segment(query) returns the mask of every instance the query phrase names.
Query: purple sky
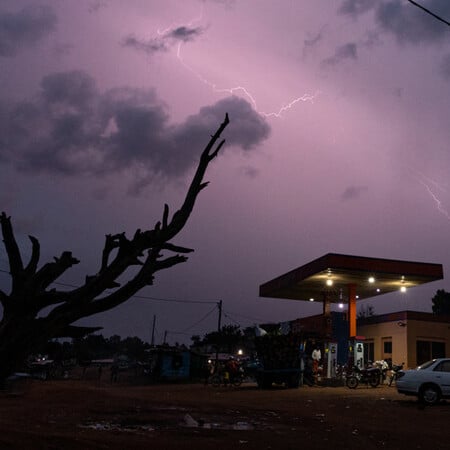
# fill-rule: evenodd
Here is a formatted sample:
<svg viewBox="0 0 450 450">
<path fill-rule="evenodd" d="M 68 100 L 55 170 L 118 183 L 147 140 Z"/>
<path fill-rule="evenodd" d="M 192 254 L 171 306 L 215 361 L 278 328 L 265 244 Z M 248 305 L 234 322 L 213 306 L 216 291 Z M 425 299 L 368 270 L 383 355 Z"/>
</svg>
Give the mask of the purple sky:
<svg viewBox="0 0 450 450">
<path fill-rule="evenodd" d="M 173 243 L 196 249 L 187 263 L 158 274 L 154 286 L 140 292 L 143 296 L 194 301 L 224 301 L 224 324 L 252 325 L 257 322 L 288 320 L 322 311 L 319 304 L 258 298 L 258 285 L 328 252 L 442 263 L 446 274 L 450 264 L 450 184 L 448 174 L 450 163 L 450 28 L 403 0 L 247 0 L 158 0 L 103 0 L 49 1 L 3 0 L 0 4 L 0 209 L 12 216 L 22 249 L 29 251 L 28 233 L 40 238 L 43 263 L 67 249 L 82 261 L 59 281 L 76 285 L 97 268 L 105 234 L 149 228 L 161 217 L 165 201 L 173 210 L 180 205 L 199 153 L 228 110 L 231 122 L 225 134 L 227 145 L 206 176 L 212 182 L 200 196 L 188 226 Z M 157 343 L 167 329 L 169 342 L 189 342 L 189 336 L 215 329 L 217 317 L 213 304 L 176 303 L 134 299 L 115 310 L 84 320 L 83 324 L 104 326 L 104 334 L 137 335 L 149 341 L 153 315 L 157 315 Z M 438 288 L 450 290 L 447 280 L 369 301 L 378 313 L 407 309 L 431 311 L 431 299 Z M 421 0 L 422 4 L 450 21 L 450 0 Z M 6 253 L 0 248 L 0 269 L 7 270 Z M 8 276 L 0 271 L 0 288 L 8 288 Z"/>
</svg>

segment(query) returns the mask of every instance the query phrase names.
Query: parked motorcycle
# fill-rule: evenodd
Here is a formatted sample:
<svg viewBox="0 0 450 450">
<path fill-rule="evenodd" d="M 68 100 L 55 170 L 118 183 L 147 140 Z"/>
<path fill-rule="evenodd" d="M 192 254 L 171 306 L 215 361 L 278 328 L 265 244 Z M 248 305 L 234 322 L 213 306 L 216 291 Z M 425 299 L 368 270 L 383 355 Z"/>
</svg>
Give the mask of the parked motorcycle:
<svg viewBox="0 0 450 450">
<path fill-rule="evenodd" d="M 370 386 L 375 388 L 380 384 L 381 374 L 381 370 L 377 367 L 372 367 L 361 369 L 355 365 L 351 373 L 347 375 L 346 380 L 346 386 L 351 389 L 356 389 L 360 383 L 363 383 Z"/>
<path fill-rule="evenodd" d="M 231 385 L 237 387 L 243 383 L 244 379 L 244 370 L 240 367 L 236 373 L 232 374 L 225 371 L 220 371 L 212 375 L 211 376 L 208 381 L 214 387 L 218 387 L 222 385 L 224 386 Z"/>
<path fill-rule="evenodd" d="M 397 380 L 398 376 L 398 374 L 402 369 L 403 371 L 404 363 L 403 363 L 399 365 L 397 365 L 393 364 L 392 367 L 391 375 L 389 378 L 388 385 L 391 386 L 393 382 Z"/>
<path fill-rule="evenodd" d="M 375 361 L 373 367 L 377 367 L 380 369 L 381 375 L 380 383 L 383 385 L 387 378 L 387 374 L 389 369 L 389 365 L 387 361 L 385 360 L 377 360 L 379 361 Z"/>
</svg>

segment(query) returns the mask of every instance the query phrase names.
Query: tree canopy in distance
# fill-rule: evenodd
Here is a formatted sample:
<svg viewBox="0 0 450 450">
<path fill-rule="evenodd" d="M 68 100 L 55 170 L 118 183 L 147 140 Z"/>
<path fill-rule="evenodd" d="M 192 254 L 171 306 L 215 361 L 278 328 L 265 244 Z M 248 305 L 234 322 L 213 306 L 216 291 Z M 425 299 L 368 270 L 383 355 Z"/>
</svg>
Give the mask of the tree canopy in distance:
<svg viewBox="0 0 450 450">
<path fill-rule="evenodd" d="M 432 299 L 432 310 L 434 314 L 439 315 L 450 315 L 450 293 L 440 288 Z"/>
</svg>

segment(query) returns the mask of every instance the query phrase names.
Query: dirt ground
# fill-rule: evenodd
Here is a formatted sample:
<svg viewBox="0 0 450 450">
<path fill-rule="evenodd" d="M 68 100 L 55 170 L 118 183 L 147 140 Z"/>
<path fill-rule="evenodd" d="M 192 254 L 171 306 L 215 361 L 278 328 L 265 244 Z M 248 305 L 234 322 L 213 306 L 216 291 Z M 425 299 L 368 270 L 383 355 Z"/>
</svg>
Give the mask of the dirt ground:
<svg viewBox="0 0 450 450">
<path fill-rule="evenodd" d="M 431 407 L 421 408 L 415 399 L 398 394 L 394 387 L 380 386 L 376 389 L 363 387 L 353 390 L 343 387 L 302 387 L 298 389 L 274 388 L 270 390 L 259 390 L 254 383 L 247 383 L 238 388 L 215 388 L 201 384 L 170 384 L 138 386 L 122 382 L 111 384 L 107 381 L 81 380 L 40 381 L 33 380 L 11 391 L 0 393 L 0 449 L 150 449 L 259 449 L 402 449 L 448 449 L 450 440 L 450 401 Z"/>
</svg>

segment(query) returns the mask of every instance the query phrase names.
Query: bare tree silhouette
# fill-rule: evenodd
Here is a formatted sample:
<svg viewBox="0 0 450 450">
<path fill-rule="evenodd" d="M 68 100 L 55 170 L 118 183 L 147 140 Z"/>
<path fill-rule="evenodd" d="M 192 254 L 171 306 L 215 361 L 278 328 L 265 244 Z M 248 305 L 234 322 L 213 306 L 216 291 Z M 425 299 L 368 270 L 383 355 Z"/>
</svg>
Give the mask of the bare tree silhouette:
<svg viewBox="0 0 450 450">
<path fill-rule="evenodd" d="M 16 241 L 11 220 L 3 211 L 0 216 L 0 222 L 4 244 L 8 256 L 11 279 L 11 288 L 9 294 L 0 290 L 0 301 L 3 308 L 3 314 L 0 324 L 0 382 L 20 367 L 28 355 L 50 339 L 58 337 L 80 337 L 101 328 L 73 326 L 79 319 L 109 310 L 123 303 L 145 286 L 153 284 L 155 273 L 186 261 L 186 254 L 194 251 L 169 242 L 182 230 L 191 214 L 198 195 L 209 183 L 202 181 L 209 164 L 217 155 L 226 140 L 220 140 L 221 134 L 229 123 L 228 113 L 202 153 L 198 165 L 181 207 L 169 219 L 169 206 L 165 204 L 162 219 L 151 229 L 145 231 L 137 230 L 131 239 L 126 237 L 124 233 L 106 236 L 99 269 L 95 275 L 87 276 L 83 285 L 68 291 L 59 291 L 52 286 L 59 277 L 79 261 L 68 251 L 64 251 L 60 256 L 38 268 L 40 257 L 40 243 L 35 237 L 30 236 L 32 251 L 28 264 L 24 264 L 21 252 Z M 133 265 L 139 267 L 122 286 L 116 280 Z M 165 251 L 175 253 L 170 256 L 164 256 Z"/>
</svg>

